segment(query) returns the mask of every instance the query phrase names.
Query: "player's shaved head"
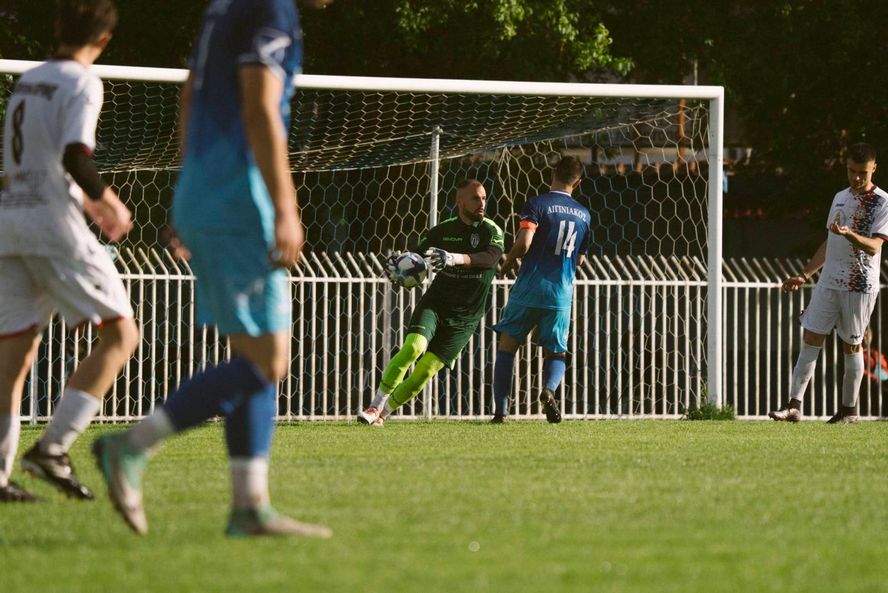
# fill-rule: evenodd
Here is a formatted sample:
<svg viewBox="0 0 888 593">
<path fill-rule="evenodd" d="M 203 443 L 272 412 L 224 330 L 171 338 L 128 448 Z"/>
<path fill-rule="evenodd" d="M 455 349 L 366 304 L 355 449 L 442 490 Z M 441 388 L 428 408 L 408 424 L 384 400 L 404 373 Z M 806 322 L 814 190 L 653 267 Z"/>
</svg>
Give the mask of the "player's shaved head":
<svg viewBox="0 0 888 593">
<path fill-rule="evenodd" d="M 483 184 L 479 181 L 475 179 L 467 179 L 460 181 L 457 185 L 457 196 L 460 192 L 473 190 L 480 186 L 483 188 Z"/>
<path fill-rule="evenodd" d="M 473 221 L 477 221 L 483 218 L 486 201 L 486 191 L 481 182 L 475 179 L 467 179 L 458 183 L 455 199 L 457 207 L 461 217 Z"/>
<path fill-rule="evenodd" d="M 62 45 L 80 47 L 96 42 L 105 33 L 109 33 L 116 27 L 118 20 L 117 8 L 112 0 L 59 0 L 57 12 L 56 31 L 56 39 Z"/>
</svg>

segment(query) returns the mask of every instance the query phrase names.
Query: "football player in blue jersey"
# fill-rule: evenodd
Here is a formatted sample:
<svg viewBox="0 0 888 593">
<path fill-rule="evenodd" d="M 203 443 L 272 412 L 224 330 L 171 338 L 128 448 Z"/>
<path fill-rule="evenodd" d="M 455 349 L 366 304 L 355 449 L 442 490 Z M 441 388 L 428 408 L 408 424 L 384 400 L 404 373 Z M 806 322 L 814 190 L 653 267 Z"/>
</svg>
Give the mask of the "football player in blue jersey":
<svg viewBox="0 0 888 593">
<path fill-rule="evenodd" d="M 276 385 L 287 371 L 292 309 L 284 268 L 297 261 L 305 238 L 288 161 L 287 136 L 293 76 L 301 67 L 302 53 L 298 14 L 292 0 L 215 0 L 207 7 L 189 65 L 189 75 L 182 92 L 180 112 L 184 160 L 174 196 L 173 223 L 191 255 L 191 266 L 195 274 L 199 321 L 215 325 L 230 341 L 232 359 L 197 374 L 182 384 L 154 414 L 124 433 L 99 437 L 93 449 L 116 509 L 136 533 L 146 533 L 147 523 L 142 506 L 141 475 L 149 455 L 164 438 L 195 426 L 217 415 L 224 416 L 234 502 L 226 534 L 231 535 L 301 535 L 330 537 L 329 528 L 297 522 L 274 511 L 268 499 L 268 460 L 276 411 Z M 307 4 L 322 8 L 328 0 L 306 0 Z"/>
<path fill-rule="evenodd" d="M 520 257 L 520 268 L 501 318 L 494 328 L 499 334 L 498 348 L 494 371 L 494 423 L 503 422 L 508 412 L 508 400 L 511 392 L 515 353 L 531 331 L 536 330 L 536 341 L 544 349 L 543 387 L 539 397 L 549 423 L 561 422 L 561 415 L 555 393 L 564 376 L 566 367 L 567 339 L 569 331 L 574 282 L 577 266 L 583 263 L 588 246 L 590 231 L 590 211 L 571 196 L 580 184 L 584 168 L 576 157 L 564 157 L 553 167 L 550 191 L 527 201 L 520 214 L 520 228 L 511 251 L 507 255 L 502 268 L 504 273 L 517 266 Z"/>
</svg>

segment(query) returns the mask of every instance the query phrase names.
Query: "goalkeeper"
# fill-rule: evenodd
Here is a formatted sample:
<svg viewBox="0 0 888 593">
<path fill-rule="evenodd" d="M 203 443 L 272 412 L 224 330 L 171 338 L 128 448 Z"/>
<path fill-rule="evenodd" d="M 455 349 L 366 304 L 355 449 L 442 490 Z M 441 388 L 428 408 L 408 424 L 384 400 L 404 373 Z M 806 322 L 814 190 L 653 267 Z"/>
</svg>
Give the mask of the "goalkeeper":
<svg viewBox="0 0 888 593">
<path fill-rule="evenodd" d="M 417 395 L 431 378 L 445 366 L 452 368 L 458 356 L 476 329 L 483 314 L 497 266 L 504 249 L 504 232 L 493 222 L 485 217 L 486 191 L 479 181 L 472 179 L 459 183 L 455 198 L 458 215 L 424 232 L 416 251 L 425 256 L 431 268 L 438 274 L 413 311 L 404 344 L 385 369 L 377 392 L 369 407 L 357 415 L 360 423 L 381 426 L 390 413 Z M 394 255 L 387 262 L 388 273 L 394 279 Z M 413 372 L 405 378 L 406 371 L 418 359 Z"/>
</svg>

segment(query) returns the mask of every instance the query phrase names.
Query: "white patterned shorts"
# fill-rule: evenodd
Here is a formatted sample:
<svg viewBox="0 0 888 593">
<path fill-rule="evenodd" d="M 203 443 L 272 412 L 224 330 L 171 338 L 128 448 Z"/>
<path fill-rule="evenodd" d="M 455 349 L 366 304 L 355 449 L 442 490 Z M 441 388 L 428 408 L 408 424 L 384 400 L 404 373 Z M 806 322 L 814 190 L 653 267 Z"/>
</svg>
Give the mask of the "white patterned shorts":
<svg viewBox="0 0 888 593">
<path fill-rule="evenodd" d="M 98 325 L 124 318 L 133 318 L 133 312 L 127 292 L 110 256 L 102 247 L 86 257 L 70 257 L 64 258 L 24 255 L 0 256 L 0 338 L 14 336 L 47 325 L 57 310 L 70 328 L 86 322 Z"/>
<path fill-rule="evenodd" d="M 835 327 L 840 339 L 850 345 L 860 344 L 874 308 L 878 293 L 860 293 L 826 288 L 816 285 L 812 297 L 801 317 L 802 327 L 814 333 L 828 336 Z"/>
</svg>

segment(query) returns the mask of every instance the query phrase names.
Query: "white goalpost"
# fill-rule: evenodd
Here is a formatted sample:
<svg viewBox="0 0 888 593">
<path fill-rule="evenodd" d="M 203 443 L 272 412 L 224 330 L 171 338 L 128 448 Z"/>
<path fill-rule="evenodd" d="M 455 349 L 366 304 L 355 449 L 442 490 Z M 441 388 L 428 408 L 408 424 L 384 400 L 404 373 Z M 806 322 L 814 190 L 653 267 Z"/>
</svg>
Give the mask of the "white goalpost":
<svg viewBox="0 0 888 593">
<path fill-rule="evenodd" d="M 391 287 L 381 270 L 385 254 L 415 245 L 421 231 L 450 213 L 453 190 L 461 179 L 475 177 L 488 189 L 488 215 L 507 232 L 507 244 L 517 231 L 516 216 L 527 199 L 548 189 L 548 167 L 559 155 L 574 154 L 586 164 L 586 176 L 579 191 L 593 215 L 590 259 L 577 275 L 568 371 L 559 395 L 565 418 L 676 417 L 705 401 L 724 406 L 722 235 L 723 87 L 410 79 L 297 75 L 289 140 L 291 163 L 305 218 L 308 244 L 301 264 L 290 273 L 295 316 L 290 373 L 280 386 L 279 416 L 284 419 L 348 419 L 368 403 L 388 359 L 403 338 L 406 321 L 420 293 Z M 159 247 L 158 238 L 167 217 L 179 161 L 176 131 L 178 91 L 187 74 L 184 70 L 111 66 L 92 67 L 105 82 L 105 105 L 98 128 L 96 160 L 102 173 L 133 211 L 136 229 L 114 250 L 142 329 L 143 341 L 104 406 L 105 420 L 130 420 L 144 416 L 192 371 L 227 357 L 226 345 L 211 329 L 195 325 L 192 279 L 187 263 L 175 261 Z M 507 298 L 513 278 L 496 279 L 486 316 L 453 370 L 436 377 L 425 395 L 398 412 L 406 418 L 483 418 L 491 413 L 492 368 L 496 337 L 491 328 Z M 91 330 L 72 331 L 56 320 L 49 326 L 26 388 L 22 415 L 34 422 L 48 418 L 72 366 L 92 347 Z M 537 348 L 530 343 L 517 362 L 513 416 L 540 417 L 535 397 L 543 374 Z M 38 63 L 0 59 L 0 114 L 18 75 Z"/>
</svg>

